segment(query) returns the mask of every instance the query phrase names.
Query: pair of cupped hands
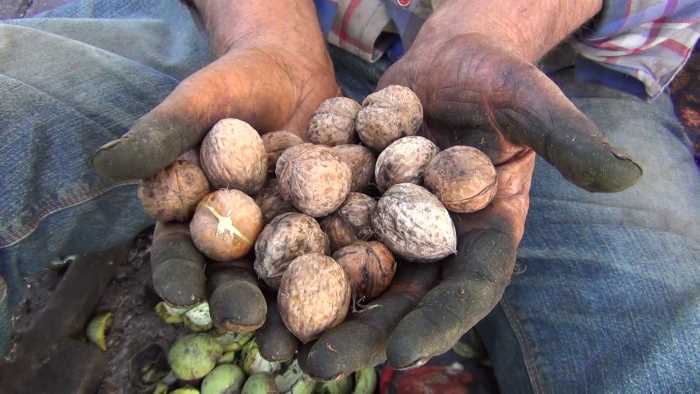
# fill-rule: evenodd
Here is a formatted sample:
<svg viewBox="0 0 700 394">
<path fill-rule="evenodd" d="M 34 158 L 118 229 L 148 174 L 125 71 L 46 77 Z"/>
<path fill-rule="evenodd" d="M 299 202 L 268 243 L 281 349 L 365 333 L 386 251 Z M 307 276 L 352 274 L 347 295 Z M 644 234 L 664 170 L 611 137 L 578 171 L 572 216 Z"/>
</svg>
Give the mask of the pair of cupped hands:
<svg viewBox="0 0 700 394">
<path fill-rule="evenodd" d="M 385 360 L 394 368 L 407 368 L 420 365 L 432 357 L 445 352 L 496 306 L 510 280 L 516 260 L 516 250 L 523 234 L 536 153 L 559 170 L 564 178 L 584 189 L 596 192 L 614 192 L 626 189 L 637 181 L 643 172 L 635 162 L 610 147 L 598 128 L 568 100 L 555 84 L 532 63 L 592 15 L 584 14 L 561 29 L 561 36 L 542 39 L 509 33 L 506 21 L 490 24 L 488 15 L 483 15 L 485 29 L 463 21 L 458 14 L 468 11 L 471 2 L 465 0 L 457 12 L 444 5 L 427 20 L 407 53 L 387 70 L 379 82 L 377 89 L 393 84 L 407 86 L 417 94 L 424 106 L 424 121 L 420 132 L 444 149 L 454 144 L 473 145 L 488 154 L 498 170 L 498 192 L 488 208 L 473 214 L 453 216 L 458 234 L 458 253 L 438 264 L 401 263 L 390 289 L 361 312 L 352 313 L 344 323 L 324 333 L 316 342 L 305 346 L 298 356 L 306 373 L 327 380 Z M 215 61 L 186 79 L 160 104 L 136 122 L 126 135 L 101 147 L 92 160 L 98 173 L 116 180 L 143 178 L 153 175 L 200 141 L 213 124 L 223 118 L 239 118 L 262 132 L 278 130 L 305 130 L 310 116 L 323 100 L 340 94 L 312 2 L 302 2 L 284 10 L 284 19 L 275 14 L 274 6 L 251 9 L 237 3 L 214 10 L 217 1 L 198 2 L 198 9 L 210 35 Z M 532 26 L 531 33 L 537 35 L 538 26 Z"/>
</svg>

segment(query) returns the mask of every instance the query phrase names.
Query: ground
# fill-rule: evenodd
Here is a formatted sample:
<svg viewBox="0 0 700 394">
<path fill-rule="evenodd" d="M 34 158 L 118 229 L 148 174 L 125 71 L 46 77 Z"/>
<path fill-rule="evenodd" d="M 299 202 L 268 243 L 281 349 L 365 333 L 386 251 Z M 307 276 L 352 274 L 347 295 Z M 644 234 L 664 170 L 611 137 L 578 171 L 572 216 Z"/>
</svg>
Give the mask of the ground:
<svg viewBox="0 0 700 394">
<path fill-rule="evenodd" d="M 106 289 L 97 307 L 97 311 L 110 311 L 113 315 L 112 325 L 107 336 L 107 369 L 99 389 L 98 394 L 145 393 L 153 393 L 154 383 L 145 383 L 142 378 L 144 374 L 143 369 L 153 365 L 155 370 L 169 371 L 165 357 L 165 351 L 170 348 L 175 339 L 189 331 L 183 327 L 164 324 L 154 312 L 154 307 L 160 300 L 152 288 L 149 255 L 152 229 L 146 231 L 135 239 L 126 263 L 118 267 L 116 274 Z M 13 332 L 16 334 L 27 329 L 46 304 L 50 296 L 60 281 L 66 268 L 61 269 L 47 268 L 28 280 L 28 294 L 24 302 L 20 304 L 13 316 Z"/>
</svg>

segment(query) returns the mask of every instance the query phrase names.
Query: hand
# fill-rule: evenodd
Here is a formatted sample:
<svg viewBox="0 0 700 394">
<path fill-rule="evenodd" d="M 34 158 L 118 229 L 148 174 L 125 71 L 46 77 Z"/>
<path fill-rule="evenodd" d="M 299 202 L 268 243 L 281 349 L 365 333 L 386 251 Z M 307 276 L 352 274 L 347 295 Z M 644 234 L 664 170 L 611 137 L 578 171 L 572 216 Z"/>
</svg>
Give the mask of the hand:
<svg viewBox="0 0 700 394">
<path fill-rule="evenodd" d="M 181 82 L 163 102 L 137 121 L 126 135 L 101 147 L 92 160 L 98 173 L 116 180 L 143 178 L 153 175 L 176 159 L 180 154 L 198 144 L 213 124 L 222 119 L 232 117 L 244 120 L 261 132 L 279 129 L 302 131 L 313 112 L 323 100 L 339 93 L 330 59 L 327 53 L 312 2 L 299 1 L 296 5 L 269 1 L 237 2 L 223 0 L 195 1 L 210 34 L 210 40 L 218 59 Z"/>
<path fill-rule="evenodd" d="M 432 357 L 447 351 L 470 329 L 490 312 L 499 301 L 510 279 L 515 263 L 517 247 L 523 235 L 536 152 L 558 169 L 566 179 L 589 191 L 612 192 L 623 190 L 633 185 L 642 174 L 641 168 L 630 159 L 610 147 L 594 123 L 576 109 L 552 81 L 532 65 L 533 60 L 548 50 L 517 43 L 509 38 L 510 34 L 498 31 L 498 22 L 487 31 L 470 25 L 459 31 L 460 18 L 457 11 L 435 13 L 425 25 L 408 53 L 385 73 L 378 88 L 393 84 L 408 86 L 416 92 L 424 106 L 424 122 L 421 132 L 443 148 L 457 144 L 472 145 L 486 152 L 496 165 L 498 173 L 498 189 L 496 197 L 486 209 L 473 214 L 453 215 L 459 238 L 458 254 L 441 263 L 441 281 L 423 296 L 415 308 L 400 319 L 395 316 L 396 326 L 387 325 L 381 330 L 352 330 L 355 334 L 337 337 L 354 318 L 322 336 L 305 355 L 304 368 L 311 375 L 328 379 L 377 362 L 378 345 L 385 346 L 385 357 L 393 368 L 407 368 L 421 365 Z M 332 352 L 327 344 L 352 342 L 355 352 Z M 577 27 L 562 30 L 561 38 Z M 552 0 L 539 0 L 533 3 L 552 3 Z M 362 347 L 369 342 L 375 347 Z"/>
</svg>

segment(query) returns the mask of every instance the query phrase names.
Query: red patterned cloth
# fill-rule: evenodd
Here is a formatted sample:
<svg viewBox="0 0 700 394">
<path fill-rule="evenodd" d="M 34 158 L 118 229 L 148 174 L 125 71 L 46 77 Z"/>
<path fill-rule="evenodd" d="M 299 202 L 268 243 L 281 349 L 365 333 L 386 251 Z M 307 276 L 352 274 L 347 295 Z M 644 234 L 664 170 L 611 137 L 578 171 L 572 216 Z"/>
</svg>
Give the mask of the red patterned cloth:
<svg viewBox="0 0 700 394">
<path fill-rule="evenodd" d="M 700 167 L 700 51 L 696 51 L 684 69 L 673 82 L 671 86 L 671 94 L 676 112 L 677 116 L 684 125 L 689 139 L 692 143 L 696 162 Z"/>
</svg>

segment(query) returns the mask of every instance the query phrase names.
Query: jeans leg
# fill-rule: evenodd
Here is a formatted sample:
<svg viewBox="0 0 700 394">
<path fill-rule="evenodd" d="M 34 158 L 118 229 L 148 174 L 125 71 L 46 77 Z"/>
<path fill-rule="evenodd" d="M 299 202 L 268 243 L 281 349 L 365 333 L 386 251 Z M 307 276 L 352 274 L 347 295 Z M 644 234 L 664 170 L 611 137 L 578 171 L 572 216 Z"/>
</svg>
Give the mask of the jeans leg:
<svg viewBox="0 0 700 394">
<path fill-rule="evenodd" d="M 651 103 L 599 85 L 577 83 L 569 69 L 553 77 L 578 107 L 599 125 L 613 143 L 627 150 L 643 165 L 645 173 L 637 186 L 619 194 L 591 194 L 567 184 L 553 167 L 538 158 L 533 182 L 531 205 L 524 238 L 518 254 L 518 269 L 499 306 L 477 327 L 490 352 L 502 392 L 585 393 L 681 393 L 700 392 L 700 213 L 700 173 L 682 136 L 682 127 L 675 118 L 669 98 L 664 96 Z"/>
<path fill-rule="evenodd" d="M 45 267 L 49 260 L 58 256 L 96 251 L 130 239 L 152 222 L 143 212 L 135 192 L 135 183 L 114 183 L 101 178 L 92 170 L 89 159 L 98 147 L 126 132 L 131 124 L 166 97 L 180 80 L 209 61 L 205 33 L 196 25 L 188 8 L 174 0 L 153 1 L 111 0 L 107 1 L 77 1 L 36 19 L 15 20 L 0 24 L 0 189 L 3 197 L 0 201 L 0 275 L 7 281 L 8 295 L 0 298 L 0 310 L 14 307 L 23 295 L 23 278 Z M 0 323 L 0 355 L 7 335 L 4 323 Z"/>
</svg>

